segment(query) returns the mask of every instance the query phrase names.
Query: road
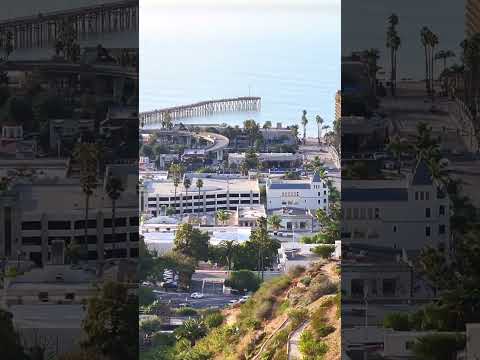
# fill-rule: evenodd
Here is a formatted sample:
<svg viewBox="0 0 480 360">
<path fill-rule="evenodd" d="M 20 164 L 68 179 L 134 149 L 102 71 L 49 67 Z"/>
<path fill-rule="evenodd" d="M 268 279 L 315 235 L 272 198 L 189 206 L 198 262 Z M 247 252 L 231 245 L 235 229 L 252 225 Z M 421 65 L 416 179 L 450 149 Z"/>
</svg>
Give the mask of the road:
<svg viewBox="0 0 480 360">
<path fill-rule="evenodd" d="M 205 308 L 216 307 L 223 308 L 229 306 L 229 301 L 233 300 L 237 300 L 242 297 L 239 295 L 225 295 L 205 294 L 203 299 L 193 299 L 190 297 L 190 293 L 182 292 L 168 292 L 157 290 L 154 291 L 158 299 L 159 300 L 164 303 L 170 303 L 174 307 L 180 304 L 185 303 L 189 307 L 200 309 Z"/>
</svg>

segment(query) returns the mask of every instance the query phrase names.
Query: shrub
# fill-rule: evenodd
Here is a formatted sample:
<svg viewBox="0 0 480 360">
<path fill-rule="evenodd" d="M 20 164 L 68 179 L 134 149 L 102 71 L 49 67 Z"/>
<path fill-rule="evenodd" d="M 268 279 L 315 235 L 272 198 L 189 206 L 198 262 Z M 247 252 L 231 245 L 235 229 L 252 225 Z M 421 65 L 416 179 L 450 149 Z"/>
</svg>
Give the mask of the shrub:
<svg viewBox="0 0 480 360">
<path fill-rule="evenodd" d="M 273 302 L 269 298 L 258 305 L 255 312 L 255 318 L 259 320 L 263 320 L 267 319 L 271 316 L 273 307 Z"/>
<path fill-rule="evenodd" d="M 152 304 L 156 299 L 156 297 L 152 290 L 152 289 L 146 287 L 140 286 L 138 290 L 138 294 L 139 304 L 141 306 L 146 306 Z"/>
<path fill-rule="evenodd" d="M 318 327 L 314 329 L 315 335 L 316 338 L 319 339 L 327 336 L 335 331 L 335 326 L 323 324 Z"/>
<path fill-rule="evenodd" d="M 335 245 L 319 245 L 312 249 L 313 253 L 314 253 L 325 259 L 329 259 L 332 255 L 335 250 Z"/>
<path fill-rule="evenodd" d="M 457 335 L 437 333 L 420 337 L 415 343 L 413 347 L 413 353 L 415 354 L 415 358 L 421 360 L 449 360 L 455 358 L 457 352 L 465 347 L 465 335 Z"/>
<path fill-rule="evenodd" d="M 307 287 L 310 285 L 311 281 L 312 280 L 310 276 L 304 276 L 304 277 L 300 279 L 300 282 Z"/>
<path fill-rule="evenodd" d="M 320 283 L 317 283 L 310 285 L 308 293 L 308 297 L 310 301 L 314 301 L 323 296 L 335 293 L 337 290 L 337 285 L 333 283 L 329 280 L 328 279 Z"/>
<path fill-rule="evenodd" d="M 169 347 L 174 345 L 176 341 L 175 336 L 172 334 L 165 333 L 159 332 L 155 332 L 152 336 L 152 345 L 155 347 L 167 346 Z"/>
<path fill-rule="evenodd" d="M 198 311 L 196 309 L 189 307 L 183 307 L 185 308 L 180 308 L 175 311 L 176 315 L 183 316 L 194 316 L 198 315 Z"/>
<path fill-rule="evenodd" d="M 390 313 L 386 315 L 384 319 L 383 324 L 385 328 L 390 328 L 397 331 L 410 331 L 411 327 L 410 323 L 409 316 L 408 314 L 396 313 Z"/>
<path fill-rule="evenodd" d="M 147 334 L 149 335 L 160 330 L 161 328 L 162 323 L 160 319 L 158 318 L 154 318 L 152 319 L 145 319 L 140 321 L 139 328 Z"/>
<path fill-rule="evenodd" d="M 301 334 L 300 338 L 299 347 L 300 351 L 305 358 L 310 359 L 321 359 L 324 354 L 328 351 L 328 347 L 325 343 L 316 341 L 313 336 L 313 335 L 310 331 L 306 330 Z"/>
<path fill-rule="evenodd" d="M 249 270 L 238 270 L 240 271 L 235 271 L 231 273 L 229 278 L 226 282 L 227 286 L 229 286 L 235 289 L 242 291 L 246 290 L 247 291 L 256 291 L 259 287 L 261 282 L 257 275 L 253 272 Z"/>
<path fill-rule="evenodd" d="M 299 325 L 305 320 L 308 318 L 309 314 L 307 309 L 306 308 L 302 308 L 300 309 L 293 309 L 289 311 L 288 316 L 291 321 L 293 328 L 297 327 Z"/>
<path fill-rule="evenodd" d="M 209 329 L 211 329 L 215 328 L 219 326 L 223 323 L 224 319 L 224 317 L 222 313 L 218 312 L 212 312 L 214 313 L 207 314 L 204 318 L 204 322 Z"/>
<path fill-rule="evenodd" d="M 288 274 L 290 277 L 295 278 L 303 274 L 306 270 L 307 269 L 303 266 L 297 265 L 299 266 L 295 266 L 289 269 Z"/>
</svg>

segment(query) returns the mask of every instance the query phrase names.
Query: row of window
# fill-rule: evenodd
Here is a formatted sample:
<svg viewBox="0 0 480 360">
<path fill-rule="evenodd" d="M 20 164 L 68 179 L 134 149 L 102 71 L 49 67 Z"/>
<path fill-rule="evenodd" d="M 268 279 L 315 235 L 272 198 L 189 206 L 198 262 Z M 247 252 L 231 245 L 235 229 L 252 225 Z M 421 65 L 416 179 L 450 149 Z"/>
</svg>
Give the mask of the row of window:
<svg viewBox="0 0 480 360">
<path fill-rule="evenodd" d="M 48 221 L 48 230 L 70 230 L 72 221 Z M 24 221 L 21 226 L 23 230 L 42 230 L 41 221 Z M 127 218 L 115 218 L 115 226 L 127 226 L 127 222 Z M 73 228 L 76 229 L 81 229 L 85 227 L 85 220 L 77 220 L 79 221 L 74 221 Z M 139 217 L 129 217 L 128 222 L 130 226 L 139 226 Z M 97 221 L 94 219 L 90 219 L 87 223 L 88 228 L 97 228 Z M 112 227 L 112 219 L 104 219 L 103 227 Z"/>
<path fill-rule="evenodd" d="M 173 201 L 178 201 L 182 199 L 185 200 L 192 200 L 192 198 L 196 200 L 200 199 L 204 199 L 203 195 L 197 196 L 199 195 L 196 195 L 192 196 L 187 196 L 165 197 L 158 197 L 158 201 L 164 202 Z M 235 198 L 242 197 L 244 198 L 252 196 L 253 197 L 259 197 L 259 193 L 244 193 L 240 194 L 236 193 L 233 193 L 229 194 L 230 199 L 231 198 Z M 205 197 L 206 199 L 225 198 L 227 197 L 227 194 L 213 194 L 211 195 L 206 195 Z M 157 197 L 148 197 L 148 202 L 153 202 L 157 201 Z"/>
<path fill-rule="evenodd" d="M 169 207 L 176 208 L 180 208 L 182 207 L 187 208 L 192 206 L 191 202 L 187 203 L 173 203 L 168 205 Z M 206 206 L 219 205 L 223 205 L 227 204 L 227 200 L 224 200 L 220 201 L 209 201 L 205 203 Z M 231 200 L 230 199 L 229 204 L 250 204 L 250 200 Z M 204 206 L 204 203 L 195 202 L 193 206 L 198 207 Z M 157 204 L 148 204 L 148 207 L 154 209 L 152 208 L 157 208 Z M 254 204 L 259 204 L 259 200 L 252 200 L 251 203 Z M 165 205 L 167 204 L 162 204 Z"/>
<path fill-rule="evenodd" d="M 446 233 L 446 225 L 444 224 L 439 224 L 437 229 L 438 235 L 445 235 Z M 365 231 L 361 231 L 355 230 L 353 234 L 355 238 L 364 238 L 367 234 Z M 425 236 L 429 238 L 432 234 L 432 230 L 430 225 L 426 225 L 428 226 L 425 226 Z M 348 231 L 346 232 L 342 232 L 341 237 L 346 239 L 352 237 L 352 232 Z M 392 232 L 395 233 L 399 232 L 399 228 L 398 225 L 393 225 L 392 228 Z M 380 236 L 377 234 L 368 234 L 368 238 L 377 238 Z"/>
<path fill-rule="evenodd" d="M 342 218 L 347 220 L 354 219 L 378 219 L 380 216 L 380 209 L 378 208 L 345 208 L 347 209 L 342 209 Z"/>
<path fill-rule="evenodd" d="M 316 189 L 325 188 L 323 189 L 327 188 L 327 184 L 325 183 L 324 182 L 322 186 L 318 185 L 313 185 L 313 188 Z"/>
<path fill-rule="evenodd" d="M 104 234 L 103 238 L 105 243 L 127 242 L 127 233 L 119 233 L 115 235 L 115 241 L 112 234 Z M 22 245 L 29 246 L 42 246 L 42 238 L 39 236 L 22 237 Z M 63 240 L 67 244 L 71 241 L 71 237 L 48 237 L 48 244 L 51 245 L 53 241 L 59 240 Z M 129 233 L 129 238 L 130 242 L 139 242 L 139 235 L 137 232 Z M 88 235 L 87 240 L 89 244 L 97 244 L 98 240 L 96 235 Z M 76 236 L 72 238 L 80 244 L 85 242 L 85 236 Z"/>
</svg>

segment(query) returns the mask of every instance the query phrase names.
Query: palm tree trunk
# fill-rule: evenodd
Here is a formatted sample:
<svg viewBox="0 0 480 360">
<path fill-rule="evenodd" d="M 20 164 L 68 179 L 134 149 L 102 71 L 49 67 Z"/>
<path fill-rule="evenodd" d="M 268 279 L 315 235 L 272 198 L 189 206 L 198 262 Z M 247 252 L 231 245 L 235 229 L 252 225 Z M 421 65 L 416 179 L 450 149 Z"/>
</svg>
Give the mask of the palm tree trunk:
<svg viewBox="0 0 480 360">
<path fill-rule="evenodd" d="M 112 200 L 112 241 L 115 245 L 116 243 L 116 223 L 115 225 L 116 219 L 116 201 L 114 200 Z"/>
<path fill-rule="evenodd" d="M 174 187 L 174 210 L 176 215 L 177 202 L 176 195 L 177 191 L 177 187 Z"/>
<path fill-rule="evenodd" d="M 429 78 L 428 59 L 428 54 L 427 47 L 428 46 L 424 45 L 425 64 L 425 82 L 427 94 L 428 96 L 430 93 Z"/>
<path fill-rule="evenodd" d="M 394 96 L 395 96 L 394 87 L 394 51 L 393 46 L 390 51 L 390 55 L 391 67 L 390 81 L 391 95 Z"/>
<path fill-rule="evenodd" d="M 85 255 L 85 259 L 87 262 L 88 258 L 88 227 L 89 207 L 89 195 L 86 195 L 85 202 L 85 213 L 84 232 L 84 237 Z"/>
</svg>

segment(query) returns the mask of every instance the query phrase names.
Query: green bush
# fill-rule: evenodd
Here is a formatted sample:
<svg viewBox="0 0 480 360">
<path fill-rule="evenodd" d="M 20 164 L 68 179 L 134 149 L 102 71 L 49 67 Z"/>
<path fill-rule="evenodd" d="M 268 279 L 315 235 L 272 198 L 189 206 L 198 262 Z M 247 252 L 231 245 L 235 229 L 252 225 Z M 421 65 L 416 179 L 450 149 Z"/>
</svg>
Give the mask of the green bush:
<svg viewBox="0 0 480 360">
<path fill-rule="evenodd" d="M 179 316 L 194 316 L 198 315 L 198 311 L 196 309 L 189 307 L 184 307 L 182 308 L 176 309 L 175 313 Z"/>
<path fill-rule="evenodd" d="M 307 287 L 310 285 L 311 281 L 312 280 L 310 276 L 306 276 L 302 278 L 301 277 L 300 282 Z"/>
<path fill-rule="evenodd" d="M 204 322 L 209 329 L 211 329 L 215 328 L 219 326 L 223 323 L 224 319 L 224 315 L 222 313 L 218 312 L 214 312 L 209 314 L 205 315 L 204 320 Z"/>
<path fill-rule="evenodd" d="M 247 291 L 256 291 L 259 287 L 261 281 L 255 273 L 249 270 L 240 270 L 231 272 L 229 279 L 225 283 L 226 285 L 238 290 L 242 291 L 246 290 Z"/>
<path fill-rule="evenodd" d="M 398 313 L 390 313 L 386 315 L 384 319 L 383 324 L 385 328 L 390 328 L 397 331 L 409 331 L 411 330 L 411 326 L 408 314 Z"/>
<path fill-rule="evenodd" d="M 156 299 L 156 297 L 152 290 L 152 289 L 146 287 L 140 286 L 138 290 L 138 291 L 139 306 L 146 306 L 152 304 Z"/>
<path fill-rule="evenodd" d="M 312 251 L 314 253 L 325 259 L 329 259 L 332 255 L 335 250 L 335 245 L 320 245 L 313 248 Z"/>
<path fill-rule="evenodd" d="M 300 337 L 299 348 L 302 354 L 304 359 L 321 360 L 328 350 L 328 346 L 324 342 L 320 342 L 315 340 L 313 334 L 307 330 L 302 333 Z"/>
<path fill-rule="evenodd" d="M 145 319 L 140 321 L 139 326 L 140 330 L 144 331 L 146 334 L 150 335 L 160 330 L 161 328 L 162 323 L 160 319 L 158 318 L 153 318 L 151 319 Z"/>
<path fill-rule="evenodd" d="M 307 309 L 305 308 L 301 308 L 299 309 L 293 309 L 288 312 L 288 316 L 292 324 L 293 328 L 297 327 L 299 325 L 305 320 L 308 318 L 309 314 Z"/>
<path fill-rule="evenodd" d="M 323 324 L 318 327 L 314 329 L 315 335 L 316 338 L 319 339 L 327 336 L 335 331 L 335 326 Z"/>
<path fill-rule="evenodd" d="M 170 347 L 174 345 L 175 345 L 176 340 L 174 335 L 173 334 L 158 332 L 154 332 L 151 339 L 152 341 L 152 345 L 155 347 Z"/>
<path fill-rule="evenodd" d="M 314 301 L 323 296 L 335 293 L 337 290 L 338 286 L 330 281 L 331 280 L 326 279 L 322 282 L 316 282 L 311 284 L 308 290 L 308 297 L 310 301 Z"/>
<path fill-rule="evenodd" d="M 413 350 L 416 359 L 421 360 L 450 360 L 455 358 L 457 352 L 465 347 L 465 336 L 458 334 L 457 335 L 437 333 L 421 337 L 414 343 Z"/>
</svg>

